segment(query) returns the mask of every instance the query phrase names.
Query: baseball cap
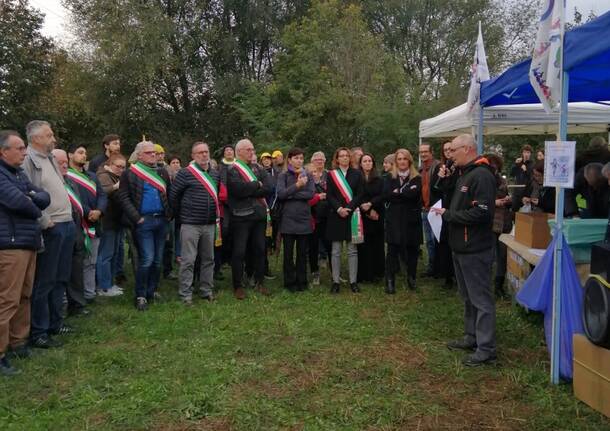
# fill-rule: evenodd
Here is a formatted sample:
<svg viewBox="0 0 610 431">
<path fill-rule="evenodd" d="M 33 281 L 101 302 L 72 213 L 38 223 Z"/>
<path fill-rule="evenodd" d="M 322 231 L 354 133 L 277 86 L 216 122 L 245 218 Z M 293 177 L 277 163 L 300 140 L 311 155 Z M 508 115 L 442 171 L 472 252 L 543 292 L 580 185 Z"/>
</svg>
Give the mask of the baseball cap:
<svg viewBox="0 0 610 431">
<path fill-rule="evenodd" d="M 272 158 L 275 158 L 279 156 L 283 156 L 282 152 L 279 150 L 274 150 L 272 154 Z"/>
<path fill-rule="evenodd" d="M 165 151 L 163 147 L 159 144 L 154 144 L 154 149 L 156 153 L 165 153 Z"/>
</svg>

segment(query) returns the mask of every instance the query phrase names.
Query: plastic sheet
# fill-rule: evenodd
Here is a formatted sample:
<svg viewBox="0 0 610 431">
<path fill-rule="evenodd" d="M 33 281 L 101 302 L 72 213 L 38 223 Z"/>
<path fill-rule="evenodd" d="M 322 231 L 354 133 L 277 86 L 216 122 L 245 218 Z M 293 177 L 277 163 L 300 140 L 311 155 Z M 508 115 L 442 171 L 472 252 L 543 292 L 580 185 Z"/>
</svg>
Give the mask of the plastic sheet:
<svg viewBox="0 0 610 431">
<path fill-rule="evenodd" d="M 567 242 L 563 238 L 561 287 L 560 338 L 560 349 L 559 368 L 561 379 L 571 380 L 573 373 L 573 353 L 572 338 L 574 334 L 580 334 L 584 332 L 582 318 L 583 290 Z M 550 355 L 551 351 L 553 296 L 553 266 L 556 238 L 554 237 L 548 247 L 546 252 L 517 295 L 516 298 L 519 303 L 530 310 L 540 311 L 544 313 L 544 322 L 546 343 Z"/>
</svg>

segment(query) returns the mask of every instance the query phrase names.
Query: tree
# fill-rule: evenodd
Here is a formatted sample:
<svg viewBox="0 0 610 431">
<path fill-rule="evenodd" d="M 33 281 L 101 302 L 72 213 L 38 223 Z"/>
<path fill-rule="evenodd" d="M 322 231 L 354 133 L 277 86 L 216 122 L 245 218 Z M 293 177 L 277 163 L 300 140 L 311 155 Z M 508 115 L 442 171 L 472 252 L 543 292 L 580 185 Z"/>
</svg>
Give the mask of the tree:
<svg viewBox="0 0 610 431">
<path fill-rule="evenodd" d="M 275 61 L 273 82 L 252 84 L 240 98 L 239 110 L 255 140 L 267 147 L 295 145 L 313 150 L 319 149 L 330 151 L 339 146 L 366 145 L 370 151 L 382 151 L 388 148 L 406 144 L 413 136 L 407 126 L 408 108 L 404 101 L 405 86 L 400 68 L 393 58 L 385 53 L 381 40 L 370 33 L 359 6 L 353 5 L 344 6 L 339 0 L 314 1 L 306 17 L 288 26 L 282 36 L 282 50 Z"/>
<path fill-rule="evenodd" d="M 43 16 L 38 12 L 29 8 L 26 0 L 0 0 L 0 127 L 22 130 L 27 122 L 44 114 L 44 108 L 40 102 L 41 93 L 49 86 L 52 78 L 53 68 L 52 56 L 53 44 L 49 39 L 43 36 L 40 31 L 43 23 Z"/>
</svg>

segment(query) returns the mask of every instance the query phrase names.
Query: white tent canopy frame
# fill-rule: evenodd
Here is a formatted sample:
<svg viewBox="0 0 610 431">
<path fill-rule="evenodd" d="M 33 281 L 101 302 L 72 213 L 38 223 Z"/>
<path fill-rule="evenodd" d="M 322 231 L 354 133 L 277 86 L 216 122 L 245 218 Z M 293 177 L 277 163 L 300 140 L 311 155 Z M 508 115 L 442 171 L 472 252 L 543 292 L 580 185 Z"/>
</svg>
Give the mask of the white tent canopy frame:
<svg viewBox="0 0 610 431">
<path fill-rule="evenodd" d="M 546 114 L 541 104 L 523 104 L 519 105 L 502 105 L 483 108 L 484 122 L 483 135 L 556 135 L 558 131 L 559 113 Z M 435 117 L 421 121 L 419 127 L 419 138 L 454 137 L 460 134 L 469 133 L 475 135 L 478 127 L 479 119 L 479 113 L 469 114 L 465 103 L 445 112 Z M 577 102 L 568 104 L 568 134 L 601 133 L 610 132 L 610 105 L 599 103 Z"/>
</svg>

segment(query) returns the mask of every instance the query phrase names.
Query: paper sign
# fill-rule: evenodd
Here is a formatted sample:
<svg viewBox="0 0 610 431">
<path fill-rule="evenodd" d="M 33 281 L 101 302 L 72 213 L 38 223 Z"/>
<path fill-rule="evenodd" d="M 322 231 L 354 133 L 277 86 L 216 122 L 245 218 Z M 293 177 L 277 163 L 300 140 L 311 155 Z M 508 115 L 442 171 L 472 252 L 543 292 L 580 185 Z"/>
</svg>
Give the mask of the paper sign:
<svg viewBox="0 0 610 431">
<path fill-rule="evenodd" d="M 433 233 L 437 241 L 440 242 L 440 238 L 442 226 L 442 216 L 435 213 L 434 211 L 430 210 L 427 217 Z M 431 208 L 442 208 L 442 200 L 438 200 Z"/>
<path fill-rule="evenodd" d="M 574 180 L 575 158 L 575 141 L 545 141 L 545 148 L 544 187 L 551 187 L 573 188 Z"/>
</svg>

